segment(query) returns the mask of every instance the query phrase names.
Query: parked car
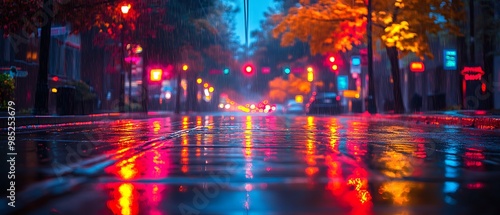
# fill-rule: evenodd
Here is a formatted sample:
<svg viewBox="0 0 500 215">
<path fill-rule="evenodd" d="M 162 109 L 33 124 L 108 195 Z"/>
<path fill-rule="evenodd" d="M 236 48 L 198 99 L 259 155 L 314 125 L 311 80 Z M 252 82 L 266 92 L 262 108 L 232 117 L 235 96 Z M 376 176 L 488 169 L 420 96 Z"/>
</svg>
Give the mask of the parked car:
<svg viewBox="0 0 500 215">
<path fill-rule="evenodd" d="M 333 92 L 327 92 L 323 93 L 318 93 L 312 97 L 306 106 L 307 112 L 309 114 L 340 114 L 342 109 L 341 102 L 341 97 L 335 93 Z"/>
<path fill-rule="evenodd" d="M 277 103 L 274 107 L 274 111 L 271 113 L 276 114 L 283 114 L 285 113 L 285 109 L 286 109 L 284 105 L 278 104 Z"/>
<path fill-rule="evenodd" d="M 288 114 L 303 114 L 305 113 L 305 109 L 303 104 L 301 103 L 295 102 L 294 100 L 290 100 L 287 104 L 286 109 L 285 107 L 285 112 Z"/>
</svg>

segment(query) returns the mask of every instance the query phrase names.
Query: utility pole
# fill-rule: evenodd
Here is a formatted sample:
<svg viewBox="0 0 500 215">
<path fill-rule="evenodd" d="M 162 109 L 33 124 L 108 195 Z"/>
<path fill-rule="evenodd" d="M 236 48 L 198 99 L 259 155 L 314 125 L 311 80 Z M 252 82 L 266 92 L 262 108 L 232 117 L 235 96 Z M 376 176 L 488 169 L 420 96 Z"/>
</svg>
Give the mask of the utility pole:
<svg viewBox="0 0 500 215">
<path fill-rule="evenodd" d="M 42 11 L 47 19 L 47 23 L 41 27 L 41 31 L 40 46 L 39 57 L 40 55 L 39 64 L 39 70 L 37 79 L 37 83 L 35 97 L 35 102 L 33 114 L 38 115 L 48 114 L 48 96 L 49 92 L 48 85 L 48 69 L 50 49 L 51 31 L 52 20 L 53 18 L 49 11 L 53 11 L 53 4 L 52 0 L 44 0 L 43 3 L 43 11 Z"/>
<path fill-rule="evenodd" d="M 174 112 L 175 114 L 179 114 L 181 109 L 180 99 L 181 97 L 181 92 L 182 88 L 181 85 L 182 81 L 181 80 L 181 73 L 180 69 L 177 69 L 178 73 L 177 71 L 176 89 L 175 105 Z"/>
<path fill-rule="evenodd" d="M 470 55 L 469 62 L 472 66 L 475 62 L 475 40 L 474 36 L 475 32 L 474 17 L 474 10 L 475 10 L 474 6 L 474 2 L 473 0 L 469 0 L 469 22 L 470 28 L 469 26 L 470 40 Z"/>
<path fill-rule="evenodd" d="M 367 33 L 368 45 L 367 49 L 368 65 L 368 75 L 369 81 L 368 86 L 368 112 L 372 114 L 378 113 L 377 112 L 376 102 L 375 95 L 374 81 L 373 68 L 373 61 L 372 28 L 372 0 L 368 0 L 367 5 Z"/>
<path fill-rule="evenodd" d="M 125 65 L 124 61 L 125 55 L 124 36 L 124 31 L 122 28 L 121 35 L 121 44 L 120 49 L 121 47 L 121 60 L 120 77 L 120 81 L 119 100 L 119 112 L 124 112 L 124 105 L 125 91 L 124 87 L 125 83 Z"/>
</svg>

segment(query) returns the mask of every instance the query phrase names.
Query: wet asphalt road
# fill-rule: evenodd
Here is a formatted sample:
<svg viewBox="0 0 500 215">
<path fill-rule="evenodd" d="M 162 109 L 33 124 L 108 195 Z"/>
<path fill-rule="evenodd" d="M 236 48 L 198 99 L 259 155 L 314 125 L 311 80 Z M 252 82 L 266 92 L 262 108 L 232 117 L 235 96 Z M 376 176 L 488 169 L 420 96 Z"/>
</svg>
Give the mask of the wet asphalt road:
<svg viewBox="0 0 500 215">
<path fill-rule="evenodd" d="M 17 130 L 16 214 L 115 214 L 132 215 L 141 214 L 156 215 L 181 214 L 428 214 L 500 214 L 500 131 L 419 124 L 378 119 L 374 117 L 267 116 L 219 115 L 208 116 L 176 116 L 136 120 L 105 121 L 66 126 L 44 126 Z M 0 207 L 3 212 L 9 210 L 4 201 Z M 2 155 L 6 150 L 3 143 Z"/>
</svg>

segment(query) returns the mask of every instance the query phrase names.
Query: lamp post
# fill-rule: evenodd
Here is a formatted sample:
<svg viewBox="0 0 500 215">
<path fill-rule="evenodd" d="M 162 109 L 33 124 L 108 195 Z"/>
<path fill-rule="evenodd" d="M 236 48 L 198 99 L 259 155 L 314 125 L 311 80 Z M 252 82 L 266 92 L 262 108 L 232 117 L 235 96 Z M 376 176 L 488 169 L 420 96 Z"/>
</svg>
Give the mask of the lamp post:
<svg viewBox="0 0 500 215">
<path fill-rule="evenodd" d="M 124 64 L 125 54 L 124 38 L 125 26 L 124 22 L 122 19 L 121 39 L 121 61 L 120 78 L 120 82 L 119 103 L 119 112 L 124 112 L 124 108 L 125 86 L 125 79 L 124 68 L 125 62 Z M 127 5 L 123 5 L 120 7 L 123 17 L 128 13 L 132 5 L 128 4 Z"/>
<path fill-rule="evenodd" d="M 175 113 L 178 114 L 180 113 L 180 104 L 181 86 L 181 72 L 178 72 L 177 79 L 177 83 L 176 90 L 177 88 L 176 96 Z M 188 65 L 184 64 L 182 67 L 182 71 L 186 72 L 188 69 L 189 68 Z"/>
<path fill-rule="evenodd" d="M 128 76 L 128 100 L 129 102 L 128 111 L 131 112 L 131 107 L 132 99 L 131 101 L 132 96 L 131 95 L 131 91 L 132 85 L 131 87 L 132 79 L 132 66 L 133 60 L 132 62 L 133 52 L 133 48 L 132 44 L 129 44 L 129 46 L 127 46 L 127 55 L 129 58 Z"/>
<path fill-rule="evenodd" d="M 373 69 L 373 57 L 372 36 L 372 0 L 367 0 L 367 35 L 368 45 L 367 49 L 368 65 L 368 79 L 369 77 L 368 86 L 368 112 L 372 114 L 377 113 L 376 101 L 375 96 L 374 80 Z"/>
</svg>

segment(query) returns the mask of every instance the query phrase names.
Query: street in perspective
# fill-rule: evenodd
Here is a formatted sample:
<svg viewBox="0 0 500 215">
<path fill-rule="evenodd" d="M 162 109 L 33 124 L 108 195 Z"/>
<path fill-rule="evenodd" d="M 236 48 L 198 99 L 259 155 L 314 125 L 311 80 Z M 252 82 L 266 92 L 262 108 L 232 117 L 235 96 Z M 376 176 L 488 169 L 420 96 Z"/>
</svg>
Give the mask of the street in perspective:
<svg viewBox="0 0 500 215">
<path fill-rule="evenodd" d="M 265 214 L 366 214 L 370 215 L 453 214 L 500 215 L 500 62 L 500 2 L 493 0 L 320 0 L 316 1 L 294 0 L 253 1 L 245 0 L 40 0 L 25 1 L 7 0 L 0 3 L 0 134 L 1 214 L 68 215 Z"/>
</svg>

